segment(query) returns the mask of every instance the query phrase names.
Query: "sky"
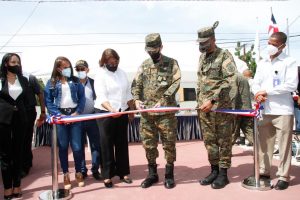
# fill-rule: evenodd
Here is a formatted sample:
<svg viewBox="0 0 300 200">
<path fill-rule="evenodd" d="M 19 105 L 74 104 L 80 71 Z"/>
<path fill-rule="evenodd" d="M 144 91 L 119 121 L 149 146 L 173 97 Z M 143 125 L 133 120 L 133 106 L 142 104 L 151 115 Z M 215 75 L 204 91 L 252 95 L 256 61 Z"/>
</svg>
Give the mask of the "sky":
<svg viewBox="0 0 300 200">
<path fill-rule="evenodd" d="M 51 74 L 55 58 L 59 56 L 65 56 L 70 59 L 73 65 L 81 58 L 89 63 L 91 75 L 95 72 L 103 51 L 107 48 L 114 48 L 120 55 L 120 67 L 128 72 L 136 72 L 138 67 L 148 56 L 144 49 L 145 36 L 150 33 L 157 32 L 161 34 L 163 45 L 162 53 L 177 60 L 182 71 L 196 71 L 200 53 L 196 42 L 198 29 L 212 25 L 215 21 L 219 21 L 219 25 L 215 30 L 217 45 L 222 48 L 226 48 L 233 52 L 237 41 L 243 41 L 247 49 L 254 43 L 255 34 L 258 29 L 260 39 L 261 55 L 264 56 L 268 36 L 267 32 L 271 16 L 271 7 L 280 31 L 287 32 L 287 18 L 290 25 L 289 30 L 290 39 L 289 43 L 290 55 L 299 60 L 300 56 L 300 35 L 300 1 L 295 0 L 285 1 L 114 1 L 72 0 L 40 1 L 40 3 L 34 0 L 6 1 L 0 0 L 0 58 L 7 52 L 18 52 L 21 57 L 23 69 L 38 76 Z"/>
</svg>

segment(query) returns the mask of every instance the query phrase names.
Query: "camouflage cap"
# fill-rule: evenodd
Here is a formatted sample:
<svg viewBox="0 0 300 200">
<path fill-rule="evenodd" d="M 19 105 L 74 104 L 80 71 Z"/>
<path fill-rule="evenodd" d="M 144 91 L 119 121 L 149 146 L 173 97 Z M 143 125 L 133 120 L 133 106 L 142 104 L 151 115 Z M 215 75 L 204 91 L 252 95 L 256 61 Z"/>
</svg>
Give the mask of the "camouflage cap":
<svg viewBox="0 0 300 200">
<path fill-rule="evenodd" d="M 89 68 L 88 67 L 88 63 L 84 60 L 78 60 L 75 65 L 75 68 L 81 66 Z"/>
<path fill-rule="evenodd" d="M 159 47 L 161 47 L 162 43 L 161 38 L 159 33 L 150 33 L 152 34 L 148 34 L 145 39 L 145 50 L 150 51 L 154 50 Z"/>
<path fill-rule="evenodd" d="M 198 30 L 198 37 L 197 42 L 203 42 L 207 41 L 210 37 L 214 36 L 215 32 L 214 34 L 214 29 L 218 26 L 219 22 L 217 20 L 213 25 L 212 27 L 208 27 L 202 28 Z"/>
</svg>

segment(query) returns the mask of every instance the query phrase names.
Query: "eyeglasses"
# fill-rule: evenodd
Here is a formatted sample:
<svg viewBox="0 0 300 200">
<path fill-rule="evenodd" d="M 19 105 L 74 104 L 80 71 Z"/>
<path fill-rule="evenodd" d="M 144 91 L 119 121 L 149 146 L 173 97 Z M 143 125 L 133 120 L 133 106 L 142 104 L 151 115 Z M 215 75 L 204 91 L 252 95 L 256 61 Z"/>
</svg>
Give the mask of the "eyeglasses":
<svg viewBox="0 0 300 200">
<path fill-rule="evenodd" d="M 85 71 L 85 68 L 76 68 L 77 73 L 78 72 L 81 71 Z"/>
</svg>

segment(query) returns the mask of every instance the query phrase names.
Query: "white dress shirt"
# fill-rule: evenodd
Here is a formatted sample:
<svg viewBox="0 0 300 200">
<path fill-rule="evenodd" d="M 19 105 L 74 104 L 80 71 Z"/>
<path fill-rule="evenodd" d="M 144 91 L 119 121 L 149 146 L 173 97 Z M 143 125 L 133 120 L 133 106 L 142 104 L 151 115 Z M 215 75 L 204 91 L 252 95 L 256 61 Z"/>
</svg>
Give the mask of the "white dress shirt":
<svg viewBox="0 0 300 200">
<path fill-rule="evenodd" d="M 128 108 L 127 102 L 132 99 L 131 90 L 131 85 L 130 85 L 125 72 L 121 69 L 118 66 L 118 69 L 114 72 L 112 72 L 102 67 L 97 70 L 96 75 L 94 80 L 94 84 L 95 92 L 97 97 L 95 101 L 95 108 L 101 109 L 102 110 L 106 110 L 101 104 L 104 102 L 108 101 L 113 109 L 117 110 L 118 111 L 121 109 L 122 112 Z"/>
<path fill-rule="evenodd" d="M 262 104 L 264 108 L 263 114 L 276 115 L 293 115 L 294 111 L 293 101 L 291 93 L 295 91 L 297 87 L 298 83 L 298 70 L 297 65 L 295 60 L 282 52 L 281 54 L 271 61 L 270 58 L 264 59 L 258 63 L 258 64 L 252 86 L 252 90 L 254 95 L 260 91 L 265 90 L 267 94 L 267 100 Z M 280 81 L 280 84 L 276 86 L 273 86 L 273 79 L 275 75 L 276 70 Z"/>
</svg>

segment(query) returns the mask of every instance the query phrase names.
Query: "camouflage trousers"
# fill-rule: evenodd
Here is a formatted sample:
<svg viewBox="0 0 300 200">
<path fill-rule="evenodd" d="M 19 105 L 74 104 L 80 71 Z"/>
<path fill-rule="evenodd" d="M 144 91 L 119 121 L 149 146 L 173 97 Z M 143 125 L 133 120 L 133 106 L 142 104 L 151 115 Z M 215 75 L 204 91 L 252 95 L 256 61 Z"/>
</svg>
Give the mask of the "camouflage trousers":
<svg viewBox="0 0 300 200">
<path fill-rule="evenodd" d="M 234 144 L 239 136 L 240 136 L 240 131 L 241 129 L 246 138 L 249 142 L 251 144 L 253 144 L 253 132 L 254 124 L 253 119 L 252 117 L 240 116 L 236 116 L 234 122 L 234 129 L 232 137 L 232 144 Z"/>
<path fill-rule="evenodd" d="M 230 168 L 231 164 L 232 150 L 232 140 L 233 122 L 234 116 L 230 114 L 219 113 L 209 112 L 210 113 L 199 112 L 198 114 L 200 121 L 201 130 L 203 137 L 205 146 L 207 150 L 208 156 L 209 161 L 211 165 L 218 165 L 222 168 Z"/>
<path fill-rule="evenodd" d="M 177 132 L 177 119 L 174 114 L 156 115 L 142 114 L 140 124 L 140 133 L 143 146 L 146 152 L 146 156 L 148 163 L 152 164 L 156 163 L 156 159 L 159 155 L 157 148 L 160 137 L 164 151 L 167 163 L 173 163 L 176 159 L 176 147 L 175 147 Z"/>
</svg>

